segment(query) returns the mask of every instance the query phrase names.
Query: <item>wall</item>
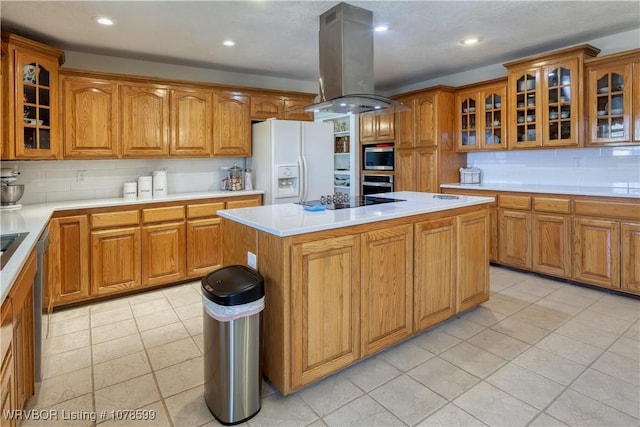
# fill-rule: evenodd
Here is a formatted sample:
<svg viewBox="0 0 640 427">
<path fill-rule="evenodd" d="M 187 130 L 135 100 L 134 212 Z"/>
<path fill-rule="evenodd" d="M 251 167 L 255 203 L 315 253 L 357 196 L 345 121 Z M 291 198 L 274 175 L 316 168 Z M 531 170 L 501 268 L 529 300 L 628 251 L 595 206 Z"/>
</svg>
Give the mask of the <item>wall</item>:
<svg viewBox="0 0 640 427">
<path fill-rule="evenodd" d="M 640 146 L 632 147 L 610 147 L 594 148 L 510 151 L 469 153 L 467 159 L 468 165 L 480 168 L 482 172 L 482 182 L 489 183 L 564 185 L 633 188 L 640 188 Z"/>
<path fill-rule="evenodd" d="M 208 159 L 138 159 L 92 160 L 34 161 L 2 161 L 2 168 L 11 167 L 22 172 L 16 183 L 25 184 L 25 192 L 20 201 L 21 204 L 43 203 L 58 201 L 123 197 L 122 189 L 124 182 L 137 180 L 139 176 L 150 175 L 153 170 L 167 168 L 169 194 L 218 190 L 222 174 L 221 167 L 237 165 L 245 168 L 245 158 L 210 158 Z M 79 182 L 78 173 L 86 175 L 84 181 Z"/>
</svg>

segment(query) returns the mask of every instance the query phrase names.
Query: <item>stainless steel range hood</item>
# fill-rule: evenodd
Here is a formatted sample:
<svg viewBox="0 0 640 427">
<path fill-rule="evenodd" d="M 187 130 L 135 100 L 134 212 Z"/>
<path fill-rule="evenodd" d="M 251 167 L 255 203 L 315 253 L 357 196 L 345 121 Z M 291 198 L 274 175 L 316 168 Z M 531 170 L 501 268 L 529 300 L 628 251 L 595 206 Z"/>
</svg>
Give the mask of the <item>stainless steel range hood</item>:
<svg viewBox="0 0 640 427">
<path fill-rule="evenodd" d="M 356 114 L 372 111 L 380 111 L 391 112 L 409 110 L 404 104 L 384 96 L 374 94 L 373 57 L 373 12 L 344 3 L 340 3 L 320 16 L 319 47 L 320 89 L 319 96 L 320 102 L 304 107 L 305 111 L 336 113 L 349 113 Z"/>
</svg>

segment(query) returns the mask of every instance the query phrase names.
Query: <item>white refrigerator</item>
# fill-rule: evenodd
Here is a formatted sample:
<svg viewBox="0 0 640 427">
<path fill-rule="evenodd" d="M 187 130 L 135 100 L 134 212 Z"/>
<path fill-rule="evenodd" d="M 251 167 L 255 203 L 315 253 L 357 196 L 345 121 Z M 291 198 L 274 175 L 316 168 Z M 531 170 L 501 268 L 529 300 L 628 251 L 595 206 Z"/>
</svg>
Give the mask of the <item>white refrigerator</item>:
<svg viewBox="0 0 640 427">
<path fill-rule="evenodd" d="M 255 180 L 255 188 L 264 190 L 264 204 L 278 204 L 320 199 L 320 196 L 333 194 L 334 179 L 333 172 L 333 154 L 334 150 L 333 125 L 329 123 L 282 120 L 271 119 L 264 122 L 257 123 L 252 126 L 252 157 L 247 160 L 248 167 L 252 169 Z"/>
</svg>

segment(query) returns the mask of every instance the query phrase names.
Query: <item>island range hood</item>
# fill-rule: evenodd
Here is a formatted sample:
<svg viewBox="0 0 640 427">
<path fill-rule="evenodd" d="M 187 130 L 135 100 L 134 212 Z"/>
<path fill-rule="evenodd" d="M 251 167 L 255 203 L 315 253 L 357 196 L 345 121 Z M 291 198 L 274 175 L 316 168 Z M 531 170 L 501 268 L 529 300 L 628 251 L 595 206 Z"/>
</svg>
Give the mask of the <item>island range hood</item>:
<svg viewBox="0 0 640 427">
<path fill-rule="evenodd" d="M 373 111 L 395 112 L 409 110 L 407 106 L 398 101 L 374 93 L 373 56 L 373 12 L 344 3 L 340 3 L 320 16 L 319 45 L 319 102 L 305 107 L 305 111 L 320 113 L 358 114 Z"/>
</svg>

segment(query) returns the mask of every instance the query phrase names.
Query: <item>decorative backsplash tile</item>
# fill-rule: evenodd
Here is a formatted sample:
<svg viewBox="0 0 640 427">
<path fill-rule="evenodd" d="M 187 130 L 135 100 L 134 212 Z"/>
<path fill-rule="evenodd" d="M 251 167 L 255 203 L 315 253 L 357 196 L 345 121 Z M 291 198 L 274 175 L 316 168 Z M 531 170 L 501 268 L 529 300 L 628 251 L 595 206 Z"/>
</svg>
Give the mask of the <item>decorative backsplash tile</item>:
<svg viewBox="0 0 640 427">
<path fill-rule="evenodd" d="M 11 167 L 22 172 L 16 183 L 25 185 L 25 192 L 19 203 L 28 204 L 73 200 L 123 197 L 123 183 L 130 181 L 136 181 L 139 176 L 151 175 L 152 170 L 167 169 L 169 193 L 180 193 L 218 190 L 220 180 L 222 176 L 221 167 L 229 167 L 235 165 L 245 168 L 245 158 L 215 158 L 199 159 L 138 159 L 38 161 L 2 161 L 2 167 Z M 79 177 L 84 176 L 84 181 Z"/>
<path fill-rule="evenodd" d="M 552 185 L 556 184 L 565 185 L 640 188 L 640 146 L 625 146 L 623 147 L 612 147 L 521 151 L 481 152 L 468 154 L 467 164 L 482 169 L 482 182 L 489 183 L 530 184 Z"/>
</svg>

